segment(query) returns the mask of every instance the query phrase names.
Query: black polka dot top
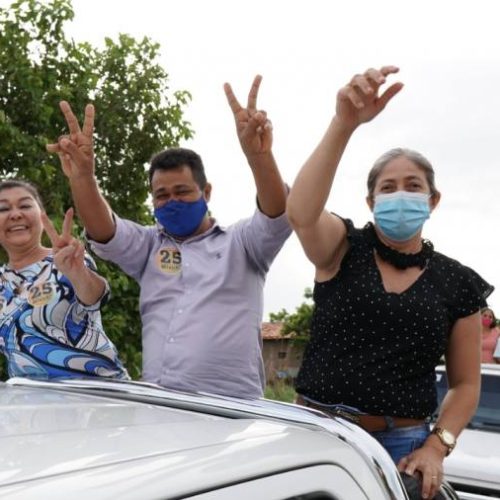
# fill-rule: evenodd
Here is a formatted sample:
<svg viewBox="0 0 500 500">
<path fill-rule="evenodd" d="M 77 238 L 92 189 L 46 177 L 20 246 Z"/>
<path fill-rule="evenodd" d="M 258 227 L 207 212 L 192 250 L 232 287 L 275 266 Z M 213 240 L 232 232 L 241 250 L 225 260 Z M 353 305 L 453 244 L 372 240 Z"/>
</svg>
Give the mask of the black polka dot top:
<svg viewBox="0 0 500 500">
<path fill-rule="evenodd" d="M 311 327 L 311 336 L 296 383 L 298 393 L 327 404 L 344 404 L 356 407 L 369 414 L 417 418 L 425 418 L 435 411 L 437 403 L 434 370 L 445 350 L 453 324 L 460 318 L 473 314 L 486 305 L 486 298 L 494 289 L 471 269 L 437 252 L 433 252 L 426 268 L 414 284 L 400 294 L 385 291 L 379 271 L 375 261 L 371 228 L 355 229 L 350 220 L 345 220 L 350 247 L 336 276 L 327 282 L 316 282 L 314 289 L 315 307 Z"/>
</svg>

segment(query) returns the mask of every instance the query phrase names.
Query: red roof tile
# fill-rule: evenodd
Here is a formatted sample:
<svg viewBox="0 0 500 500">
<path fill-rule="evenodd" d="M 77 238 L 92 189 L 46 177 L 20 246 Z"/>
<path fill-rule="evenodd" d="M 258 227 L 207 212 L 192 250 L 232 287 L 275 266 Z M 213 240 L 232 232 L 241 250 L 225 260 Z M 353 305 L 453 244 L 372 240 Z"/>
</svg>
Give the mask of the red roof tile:
<svg viewBox="0 0 500 500">
<path fill-rule="evenodd" d="M 288 339 L 293 336 L 290 334 L 282 335 L 281 332 L 283 326 L 283 322 L 263 322 L 261 325 L 261 337 L 265 340 L 273 340 Z"/>
</svg>

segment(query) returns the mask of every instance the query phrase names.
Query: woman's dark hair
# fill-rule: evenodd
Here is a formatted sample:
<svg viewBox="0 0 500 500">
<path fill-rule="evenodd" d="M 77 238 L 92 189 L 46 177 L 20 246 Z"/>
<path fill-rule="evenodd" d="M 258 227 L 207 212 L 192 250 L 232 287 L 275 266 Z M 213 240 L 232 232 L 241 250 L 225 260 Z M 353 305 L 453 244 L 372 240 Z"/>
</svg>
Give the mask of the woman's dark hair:
<svg viewBox="0 0 500 500">
<path fill-rule="evenodd" d="M 207 183 L 203 164 L 200 156 L 192 150 L 183 148 L 170 148 L 157 154 L 152 158 L 149 170 L 149 182 L 151 186 L 152 176 L 156 170 L 172 170 L 184 166 L 188 166 L 191 170 L 194 179 L 202 191 L 204 189 Z"/>
<path fill-rule="evenodd" d="M 430 162 L 421 154 L 413 150 L 405 148 L 394 148 L 385 153 L 376 160 L 368 175 L 367 183 L 368 197 L 373 200 L 374 191 L 377 179 L 384 168 L 390 161 L 400 157 L 404 157 L 416 164 L 424 173 L 432 196 L 438 193 L 435 183 L 435 177 L 434 170 Z"/>
<path fill-rule="evenodd" d="M 491 324 L 489 328 L 492 329 L 497 325 L 497 320 L 495 315 L 493 311 L 490 307 L 484 307 L 481 309 L 481 313 L 482 315 L 485 311 L 489 311 L 491 314 L 493 319 Z"/>
<path fill-rule="evenodd" d="M 37 203 L 39 205 L 40 209 L 44 210 L 43 203 L 40 196 L 38 190 L 35 185 L 28 181 L 20 179 L 13 179 L 0 182 L 0 192 L 8 189 L 19 188 L 24 189 L 30 193 Z"/>
</svg>

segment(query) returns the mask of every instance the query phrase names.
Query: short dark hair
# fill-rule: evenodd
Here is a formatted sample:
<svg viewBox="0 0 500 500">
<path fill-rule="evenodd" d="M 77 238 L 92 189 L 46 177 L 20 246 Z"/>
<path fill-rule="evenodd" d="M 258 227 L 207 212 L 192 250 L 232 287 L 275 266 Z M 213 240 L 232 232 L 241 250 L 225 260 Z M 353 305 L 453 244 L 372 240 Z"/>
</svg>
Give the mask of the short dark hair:
<svg viewBox="0 0 500 500">
<path fill-rule="evenodd" d="M 10 180 L 0 181 L 0 192 L 4 190 L 16 188 L 22 188 L 29 192 L 35 200 L 41 209 L 44 210 L 43 202 L 36 186 L 30 182 L 22 179 L 8 179 Z"/>
<path fill-rule="evenodd" d="M 178 168 L 183 166 L 187 166 L 191 169 L 194 180 L 202 190 L 206 187 L 207 181 L 203 164 L 201 157 L 195 152 L 189 149 L 183 148 L 170 148 L 157 154 L 151 159 L 149 171 L 149 182 L 151 187 L 153 175 L 156 170 L 169 170 Z"/>
</svg>

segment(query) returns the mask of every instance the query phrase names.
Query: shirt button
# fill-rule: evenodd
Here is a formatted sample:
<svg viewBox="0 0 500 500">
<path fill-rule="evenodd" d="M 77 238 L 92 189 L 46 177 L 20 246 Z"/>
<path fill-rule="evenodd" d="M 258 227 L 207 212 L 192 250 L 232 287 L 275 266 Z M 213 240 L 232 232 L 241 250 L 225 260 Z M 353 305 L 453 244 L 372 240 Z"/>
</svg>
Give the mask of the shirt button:
<svg viewBox="0 0 500 500">
<path fill-rule="evenodd" d="M 180 315 L 183 311 L 183 309 L 179 309 L 178 312 Z"/>
<path fill-rule="evenodd" d="M 175 338 L 171 337 L 168 339 L 169 344 L 170 343 L 171 343 L 175 342 Z"/>
<path fill-rule="evenodd" d="M 185 267 L 190 267 L 190 264 L 185 262 L 185 264 L 184 262 Z"/>
</svg>

